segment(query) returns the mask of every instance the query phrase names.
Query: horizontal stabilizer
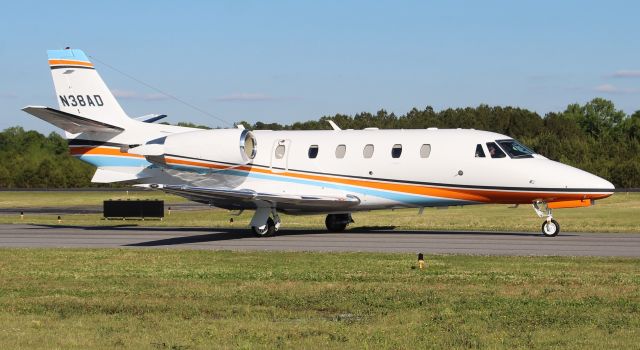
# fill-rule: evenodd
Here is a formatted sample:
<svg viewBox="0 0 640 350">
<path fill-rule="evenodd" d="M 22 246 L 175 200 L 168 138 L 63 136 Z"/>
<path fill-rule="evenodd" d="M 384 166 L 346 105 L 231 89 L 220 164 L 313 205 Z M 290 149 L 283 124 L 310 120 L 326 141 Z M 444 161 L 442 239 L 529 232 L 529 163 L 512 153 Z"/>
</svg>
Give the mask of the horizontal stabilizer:
<svg viewBox="0 0 640 350">
<path fill-rule="evenodd" d="M 168 116 L 165 114 L 151 114 L 147 115 L 135 118 L 133 119 L 147 123 L 153 123 L 159 120 L 166 118 Z"/>
<path fill-rule="evenodd" d="M 123 131 L 123 128 L 83 117 L 51 108 L 50 107 L 32 106 L 28 106 L 22 109 L 22 110 L 36 117 L 52 124 L 70 133 L 75 134 L 85 132 L 98 132 L 119 133 Z"/>
</svg>

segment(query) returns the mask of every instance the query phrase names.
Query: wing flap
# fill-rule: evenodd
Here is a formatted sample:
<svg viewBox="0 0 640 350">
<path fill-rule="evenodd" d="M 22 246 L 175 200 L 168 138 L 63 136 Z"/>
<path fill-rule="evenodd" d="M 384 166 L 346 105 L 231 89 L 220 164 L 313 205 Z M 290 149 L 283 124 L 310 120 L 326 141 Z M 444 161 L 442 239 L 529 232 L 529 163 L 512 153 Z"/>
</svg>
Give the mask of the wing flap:
<svg viewBox="0 0 640 350">
<path fill-rule="evenodd" d="M 121 133 L 124 129 L 120 127 L 104 123 L 94 120 L 58 110 L 49 107 L 33 106 L 27 106 L 21 110 L 58 127 L 73 134 L 92 131 L 95 132 Z"/>
<path fill-rule="evenodd" d="M 147 187 L 158 189 L 163 191 L 199 201 L 210 200 L 214 202 L 217 200 L 240 202 L 267 202 L 278 205 L 289 207 L 316 207 L 321 208 L 344 209 L 359 205 L 360 199 L 354 195 L 337 196 L 309 195 L 276 194 L 270 193 L 261 193 L 248 189 L 238 190 L 218 188 L 200 187 L 181 185 L 159 185 L 143 185 Z"/>
</svg>

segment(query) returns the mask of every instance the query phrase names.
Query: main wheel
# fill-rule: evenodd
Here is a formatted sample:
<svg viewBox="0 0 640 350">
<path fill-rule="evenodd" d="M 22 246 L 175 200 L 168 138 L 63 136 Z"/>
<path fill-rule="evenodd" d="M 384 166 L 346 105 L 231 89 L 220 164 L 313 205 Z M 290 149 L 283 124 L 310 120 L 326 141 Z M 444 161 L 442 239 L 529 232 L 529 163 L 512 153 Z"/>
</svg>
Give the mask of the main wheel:
<svg viewBox="0 0 640 350">
<path fill-rule="evenodd" d="M 269 217 L 267 220 L 266 225 L 262 226 L 263 227 L 252 226 L 252 229 L 255 235 L 259 237 L 267 237 L 272 236 L 274 235 L 276 231 L 275 224 L 272 218 Z"/>
<path fill-rule="evenodd" d="M 542 232 L 544 236 L 549 237 L 553 237 L 557 236 L 560 231 L 560 226 L 559 224 L 556 220 L 552 219 L 549 221 L 544 221 L 542 225 Z"/>
<path fill-rule="evenodd" d="M 341 232 L 345 230 L 350 220 L 349 214 L 330 214 L 326 216 L 325 224 L 329 232 Z"/>
</svg>

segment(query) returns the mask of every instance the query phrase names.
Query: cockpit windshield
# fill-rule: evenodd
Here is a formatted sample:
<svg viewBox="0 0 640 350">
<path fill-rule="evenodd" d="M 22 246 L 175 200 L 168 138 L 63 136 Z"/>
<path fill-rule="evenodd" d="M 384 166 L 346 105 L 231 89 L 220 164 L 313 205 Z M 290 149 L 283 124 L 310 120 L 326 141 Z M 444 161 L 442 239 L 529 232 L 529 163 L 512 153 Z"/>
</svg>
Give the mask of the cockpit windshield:
<svg viewBox="0 0 640 350">
<path fill-rule="evenodd" d="M 533 158 L 534 152 L 529 149 L 515 140 L 511 139 L 505 140 L 495 140 L 507 154 L 512 158 Z"/>
</svg>

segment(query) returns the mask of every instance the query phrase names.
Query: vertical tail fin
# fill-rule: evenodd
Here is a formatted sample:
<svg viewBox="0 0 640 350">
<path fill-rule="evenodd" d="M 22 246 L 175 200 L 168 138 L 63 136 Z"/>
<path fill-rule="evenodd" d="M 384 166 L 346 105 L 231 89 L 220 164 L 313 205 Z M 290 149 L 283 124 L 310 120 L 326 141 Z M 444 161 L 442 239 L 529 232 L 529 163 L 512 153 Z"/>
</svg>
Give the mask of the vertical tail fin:
<svg viewBox="0 0 640 350">
<path fill-rule="evenodd" d="M 122 127 L 128 124 L 131 120 L 124 111 L 97 72 L 83 51 L 75 49 L 67 49 L 63 50 L 51 50 L 47 52 L 58 103 L 61 111 L 87 118 L 103 123 Z"/>
</svg>

